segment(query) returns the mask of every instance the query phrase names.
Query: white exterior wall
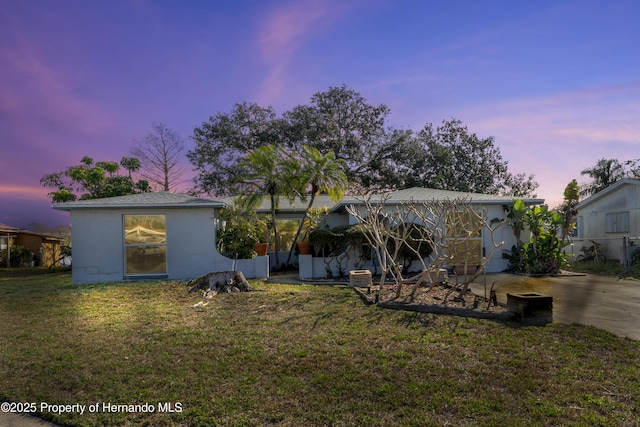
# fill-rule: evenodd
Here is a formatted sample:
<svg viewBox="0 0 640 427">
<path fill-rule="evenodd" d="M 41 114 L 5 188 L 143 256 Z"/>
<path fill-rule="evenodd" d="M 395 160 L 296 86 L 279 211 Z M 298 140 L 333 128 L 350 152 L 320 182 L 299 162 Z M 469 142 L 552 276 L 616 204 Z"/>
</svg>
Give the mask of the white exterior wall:
<svg viewBox="0 0 640 427">
<path fill-rule="evenodd" d="M 508 225 L 502 224 L 494 232 L 493 241 L 489 230 L 484 229 L 482 234 L 483 246 L 486 256 L 490 255 L 491 250 L 494 240 L 496 243 L 505 242 L 502 246 L 496 249 L 486 265 L 486 271 L 490 273 L 501 272 L 507 268 L 509 262 L 501 256 L 506 251 L 510 251 L 516 240 L 512 230 Z M 301 278 L 325 278 L 327 274 L 327 264 L 323 258 L 307 256 L 301 256 L 299 260 Z M 351 270 L 358 269 L 366 269 L 375 274 L 380 274 L 379 266 L 377 270 L 370 259 L 363 264 L 356 259 L 355 254 L 349 254 L 348 258 L 342 262 L 343 271 L 347 273 Z M 487 212 L 487 218 L 490 222 L 494 218 L 503 219 L 505 214 L 502 205 L 490 205 L 483 207 Z M 349 215 L 329 215 L 327 222 L 341 225 L 347 222 L 347 218 L 349 224 L 357 224 L 356 219 Z M 328 263 L 334 276 L 338 277 L 338 262 L 334 258 Z M 422 268 L 422 263 L 414 262 L 409 271 L 416 271 Z M 359 207 L 359 215 L 366 215 L 365 207 Z M 394 209 L 392 206 L 387 209 Z"/>
<path fill-rule="evenodd" d="M 498 244 L 504 241 L 504 244 L 495 250 L 492 257 L 488 261 L 485 267 L 487 273 L 503 272 L 508 266 L 508 261 L 502 257 L 503 253 L 511 251 L 512 246 L 516 245 L 516 240 L 512 228 L 505 224 L 503 224 L 494 230 L 493 241 Z M 505 213 L 501 205 L 492 205 L 487 207 L 487 218 L 490 222 L 493 218 L 504 219 Z M 483 233 L 483 246 L 486 256 L 490 254 L 493 244 L 490 230 L 484 228 Z"/>
<path fill-rule="evenodd" d="M 580 209 L 578 213 L 579 223 L 582 227 L 578 232 L 578 238 L 573 238 L 573 252 L 576 256 L 581 254 L 581 246 L 592 246 L 591 240 L 595 241 L 601 245 L 607 259 L 612 260 L 616 259 L 623 260 L 623 236 L 640 237 L 640 186 L 634 185 L 623 185 L 606 195 L 593 201 Z M 608 213 L 629 212 L 629 232 L 606 232 L 606 217 Z M 572 249 L 567 249 L 568 254 Z"/>
<path fill-rule="evenodd" d="M 112 281 L 119 281 L 123 279 L 124 250 L 123 245 L 123 225 L 122 214 L 114 211 L 71 211 L 72 265 L 72 280 L 74 284 L 90 283 Z"/>
<path fill-rule="evenodd" d="M 214 271 L 231 270 L 233 261 L 219 254 L 216 249 L 215 228 L 212 209 L 186 209 L 129 209 L 123 210 L 113 209 L 75 210 L 71 211 L 72 233 L 72 254 L 73 258 L 72 279 L 74 284 L 119 281 L 125 280 L 124 263 L 123 215 L 141 215 L 158 214 L 165 215 L 166 220 L 167 258 L 167 278 L 173 280 L 188 280 Z M 268 277 L 268 257 L 259 257 L 255 260 L 239 260 L 238 267 L 247 278 Z"/>
</svg>

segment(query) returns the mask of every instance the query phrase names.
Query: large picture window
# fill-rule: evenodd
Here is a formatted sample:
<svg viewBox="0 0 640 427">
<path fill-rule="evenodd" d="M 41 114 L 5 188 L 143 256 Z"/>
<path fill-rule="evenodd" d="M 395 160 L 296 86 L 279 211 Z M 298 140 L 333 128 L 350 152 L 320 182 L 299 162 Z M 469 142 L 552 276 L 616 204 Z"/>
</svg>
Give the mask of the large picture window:
<svg viewBox="0 0 640 427">
<path fill-rule="evenodd" d="M 159 275 L 167 273 L 166 260 L 166 224 L 164 215 L 124 215 L 125 272 L 126 275 Z"/>
</svg>

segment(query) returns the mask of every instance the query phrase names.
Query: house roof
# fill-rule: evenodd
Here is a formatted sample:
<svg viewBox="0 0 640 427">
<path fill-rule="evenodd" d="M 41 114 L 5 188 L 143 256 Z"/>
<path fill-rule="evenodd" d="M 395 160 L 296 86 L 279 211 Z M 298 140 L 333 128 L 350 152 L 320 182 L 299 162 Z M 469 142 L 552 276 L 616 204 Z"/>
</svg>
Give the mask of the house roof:
<svg viewBox="0 0 640 427">
<path fill-rule="evenodd" d="M 309 199 L 303 200 L 297 197 L 292 203 L 284 197 L 280 197 L 278 203 L 278 207 L 277 209 L 279 213 L 288 212 L 288 213 L 305 212 L 308 205 Z M 313 208 L 326 208 L 330 210 L 337 204 L 327 195 L 322 194 L 315 197 L 313 205 Z M 271 208 L 269 197 L 264 196 L 256 210 L 261 213 L 266 213 L 270 212 Z M 233 204 L 234 200 L 237 196 L 230 196 L 219 200 L 223 202 L 228 206 Z"/>
<path fill-rule="evenodd" d="M 0 223 L 0 233 L 4 238 L 8 235 L 14 236 L 15 235 L 31 235 L 40 237 L 47 240 L 59 241 L 62 240 L 61 238 L 47 234 L 40 233 L 28 230 L 26 230 Z"/>
<path fill-rule="evenodd" d="M 516 197 L 452 191 L 418 187 L 370 195 L 370 203 L 383 202 L 388 205 L 395 205 L 411 201 L 420 203 L 432 201 L 451 200 L 465 200 L 472 204 L 495 205 L 511 204 Z M 341 211 L 350 205 L 364 205 L 366 196 L 346 196 L 336 203 L 327 195 L 318 195 L 314 201 L 313 208 L 325 208 L 331 211 Z M 280 196 L 278 209 L 278 213 L 305 212 L 309 201 L 298 199 L 292 202 Z M 271 210 L 269 198 L 265 197 L 257 208 L 258 212 L 267 213 Z M 545 199 L 531 198 L 524 198 L 525 205 L 543 204 Z M 219 200 L 229 206 L 233 203 L 235 196 L 231 196 Z"/>
<path fill-rule="evenodd" d="M 16 232 L 20 230 L 19 228 L 10 226 L 2 223 L 0 223 L 0 231 L 3 232 Z"/>
<path fill-rule="evenodd" d="M 453 191 L 419 187 L 405 189 L 391 192 L 372 195 L 370 199 L 370 203 L 375 203 L 381 201 L 388 205 L 395 205 L 411 201 L 420 203 L 433 201 L 462 200 L 472 204 L 492 205 L 500 205 L 512 203 L 518 197 Z M 340 201 L 334 209 L 339 209 L 351 205 L 362 205 L 366 203 L 362 197 L 357 197 L 349 196 Z M 528 205 L 543 204 L 545 199 L 532 198 L 524 198 L 523 201 Z"/>
<path fill-rule="evenodd" d="M 222 208 L 232 204 L 235 196 L 218 199 L 207 199 L 166 192 L 153 192 L 106 198 L 83 200 L 53 204 L 54 209 L 69 211 L 83 209 L 122 209 L 145 208 Z M 390 205 L 403 203 L 408 201 L 423 202 L 438 200 L 463 200 L 476 204 L 504 204 L 511 203 L 515 198 L 511 196 L 504 196 L 433 189 L 418 187 L 372 195 L 370 201 L 374 203 L 381 200 Z M 313 208 L 325 208 L 331 211 L 343 210 L 348 205 L 364 205 L 364 197 L 346 196 L 336 204 L 328 195 L 321 194 L 315 197 Z M 283 197 L 279 197 L 278 213 L 292 213 L 305 211 L 309 200 L 296 199 L 292 202 Z M 270 198 L 265 197 L 257 208 L 258 212 L 270 212 Z M 545 199 L 528 198 L 524 200 L 526 204 L 542 204 Z"/>
<path fill-rule="evenodd" d="M 623 186 L 630 185 L 640 185 L 640 179 L 624 178 L 619 180 L 602 190 L 590 196 L 584 200 L 579 203 L 576 207 L 576 209 L 582 209 L 586 206 L 592 203 L 605 197 L 618 189 Z"/>
<path fill-rule="evenodd" d="M 73 210 L 90 209 L 121 209 L 144 208 L 220 208 L 225 206 L 224 202 L 217 200 L 194 197 L 186 195 L 167 192 L 149 192 L 129 195 L 105 198 L 73 201 L 74 202 L 56 203 L 52 206 L 55 209 L 69 211 Z"/>
</svg>

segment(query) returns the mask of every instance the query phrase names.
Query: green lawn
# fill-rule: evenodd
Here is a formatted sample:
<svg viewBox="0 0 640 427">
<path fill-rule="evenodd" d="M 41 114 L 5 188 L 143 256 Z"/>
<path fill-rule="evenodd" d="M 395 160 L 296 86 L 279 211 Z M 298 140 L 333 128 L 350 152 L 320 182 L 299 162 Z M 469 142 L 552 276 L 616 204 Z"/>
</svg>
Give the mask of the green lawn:
<svg viewBox="0 0 640 427">
<path fill-rule="evenodd" d="M 195 305 L 203 299 L 197 294 L 188 295 L 186 285 L 174 282 L 111 284 L 75 287 L 68 272 L 0 270 L 0 400 L 56 404 L 97 405 L 99 411 L 57 415 L 47 411 L 39 415 L 65 426 L 214 426 L 242 426 L 265 425 L 294 426 L 352 425 L 463 426 L 568 426 L 634 426 L 640 424 L 640 343 L 586 326 L 553 324 L 543 327 L 525 327 L 489 321 L 387 310 L 363 305 L 351 289 L 341 286 L 290 285 L 255 283 L 256 292 L 215 296 L 207 305 Z M 154 412 L 110 410 L 105 405 L 140 405 L 150 403 Z"/>
</svg>

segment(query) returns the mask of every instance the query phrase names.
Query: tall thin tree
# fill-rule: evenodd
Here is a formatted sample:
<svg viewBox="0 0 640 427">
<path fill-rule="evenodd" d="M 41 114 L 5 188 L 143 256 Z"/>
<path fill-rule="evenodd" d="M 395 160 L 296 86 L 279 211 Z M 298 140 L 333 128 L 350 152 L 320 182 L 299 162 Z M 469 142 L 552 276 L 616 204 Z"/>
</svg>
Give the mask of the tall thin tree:
<svg viewBox="0 0 640 427">
<path fill-rule="evenodd" d="M 332 200 L 337 201 L 342 198 L 347 187 L 346 161 L 342 159 L 336 159 L 334 152 L 331 151 L 324 155 L 316 148 L 305 145 L 302 151 L 300 176 L 302 180 L 301 184 L 308 189 L 309 201 L 301 222 L 298 228 L 288 255 L 287 264 L 289 264 L 293 251 L 300 235 L 306 219 L 313 206 L 316 196 L 322 193 L 326 193 Z"/>
<path fill-rule="evenodd" d="M 299 181 L 295 162 L 291 161 L 291 157 L 283 150 L 274 145 L 266 145 L 252 151 L 237 164 L 242 171 L 237 183 L 246 190 L 244 197 L 248 203 L 254 204 L 256 199 L 261 200 L 265 197 L 269 198 L 275 245 L 275 256 L 276 268 L 280 268 L 279 253 L 279 242 L 277 229 L 276 212 L 281 195 L 292 202 L 300 193 Z"/>
<path fill-rule="evenodd" d="M 134 144 L 130 152 L 141 161 L 140 173 L 154 188 L 166 191 L 172 191 L 180 184 L 184 182 L 182 177 L 186 170 L 181 164 L 185 147 L 183 142 L 177 133 L 169 128 L 163 123 L 154 123 L 152 126 L 153 131 L 140 140 L 134 140 Z"/>
</svg>

